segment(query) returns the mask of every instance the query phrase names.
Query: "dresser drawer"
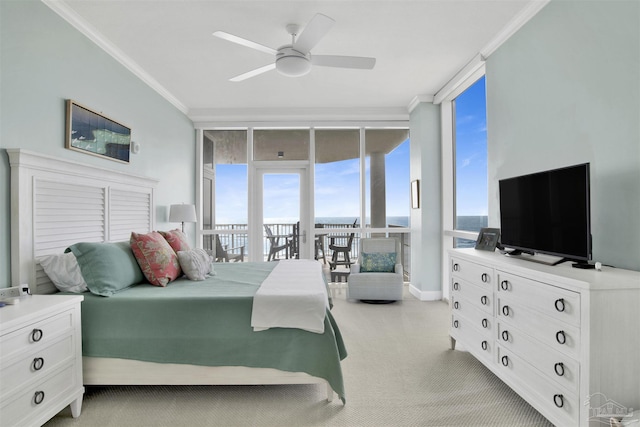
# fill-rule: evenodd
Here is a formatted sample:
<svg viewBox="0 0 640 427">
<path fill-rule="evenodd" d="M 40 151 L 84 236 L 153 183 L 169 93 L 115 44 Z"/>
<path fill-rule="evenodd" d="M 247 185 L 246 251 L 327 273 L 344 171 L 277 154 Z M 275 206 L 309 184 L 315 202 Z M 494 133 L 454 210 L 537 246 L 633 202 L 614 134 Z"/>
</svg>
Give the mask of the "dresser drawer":
<svg viewBox="0 0 640 427">
<path fill-rule="evenodd" d="M 452 319 L 451 336 L 461 343 L 463 347 L 475 356 L 483 360 L 487 363 L 492 363 L 493 359 L 495 340 L 488 334 L 473 326 L 473 322 L 469 319 L 457 314 L 453 314 Z"/>
<path fill-rule="evenodd" d="M 61 365 L 74 359 L 73 335 L 68 335 L 50 343 L 47 347 L 40 347 L 37 351 L 16 359 L 2 368 L 0 372 L 0 382 L 2 385 L 0 392 L 0 397 L 5 398 L 7 394 L 11 394 L 15 388 L 32 381 L 36 381 L 41 378 L 47 375 Z"/>
<path fill-rule="evenodd" d="M 537 310 L 563 322 L 576 326 L 580 326 L 580 297 L 579 293 L 574 292 L 556 287 L 545 283 L 532 280 L 504 272 L 498 270 L 497 275 L 497 280 L 498 284 L 497 288 L 499 296 L 505 295 L 522 301 L 526 301 L 528 307 Z"/>
<path fill-rule="evenodd" d="M 489 268 L 479 264 L 453 257 L 450 259 L 452 275 L 477 285 L 483 286 L 491 290 L 493 289 L 493 281 L 494 272 L 492 268 Z"/>
<path fill-rule="evenodd" d="M 59 404 L 59 398 L 68 393 L 72 389 L 77 381 L 74 374 L 74 368 L 71 364 L 54 375 L 46 378 L 43 382 L 26 388 L 23 393 L 18 396 L 14 399 L 8 399 L 2 402 L 2 406 L 0 410 L 2 414 L 2 425 L 11 426 L 25 425 L 29 423 L 23 420 L 32 420 L 37 418 L 39 413 L 44 412 L 52 405 Z"/>
<path fill-rule="evenodd" d="M 42 320 L 33 323 L 0 337 L 0 353 L 3 361 L 9 359 L 13 356 L 22 352 L 46 346 L 53 339 L 61 335 L 70 333 L 73 327 L 73 311 L 70 310 Z"/>
<path fill-rule="evenodd" d="M 525 306 L 525 302 L 518 300 L 513 300 L 499 297 L 497 304 L 497 319 L 500 324 L 505 323 L 520 330 L 542 342 L 542 343 L 575 359 L 580 359 L 580 329 L 574 326 L 560 322 L 555 319 L 530 309 Z"/>
<path fill-rule="evenodd" d="M 459 295 L 468 300 L 471 304 L 476 306 L 483 311 L 492 316 L 494 311 L 493 306 L 494 306 L 493 299 L 493 292 L 489 289 L 472 284 L 469 282 L 459 278 L 455 277 L 452 280 L 451 291 L 452 299 Z"/>
<path fill-rule="evenodd" d="M 535 395 L 538 408 L 550 421 L 559 426 L 571 426 L 578 425 L 580 403 L 576 395 L 541 374 L 538 370 L 518 356 L 506 349 L 502 345 L 498 345 L 496 351 L 498 363 L 498 373 L 516 389 Z M 534 401 L 527 399 L 535 407 Z"/>
<path fill-rule="evenodd" d="M 518 355 L 530 363 L 536 368 L 552 380 L 576 394 L 579 392 L 579 372 L 580 366 L 579 362 L 564 354 L 554 350 L 543 344 L 533 339 L 520 330 L 509 326 L 509 325 L 501 322 L 497 324 L 498 335 L 498 340 L 500 345 Z"/>
<path fill-rule="evenodd" d="M 494 329 L 494 318 L 492 314 L 487 312 L 462 296 L 463 295 L 453 295 L 451 301 L 451 309 L 454 314 L 460 314 L 464 316 L 472 322 L 472 325 L 489 334 L 491 334 Z"/>
</svg>

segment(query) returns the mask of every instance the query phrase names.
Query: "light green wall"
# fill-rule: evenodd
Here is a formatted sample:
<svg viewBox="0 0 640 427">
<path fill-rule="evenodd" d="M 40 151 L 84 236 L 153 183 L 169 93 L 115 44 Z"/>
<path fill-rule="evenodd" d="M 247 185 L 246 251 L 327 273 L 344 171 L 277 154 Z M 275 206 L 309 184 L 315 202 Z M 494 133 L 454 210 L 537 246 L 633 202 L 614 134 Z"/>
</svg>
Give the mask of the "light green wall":
<svg viewBox="0 0 640 427">
<path fill-rule="evenodd" d="M 169 204 L 182 202 L 193 203 L 195 199 L 195 134 L 193 124 L 186 116 L 88 39 L 72 27 L 40 1 L 24 0 L 20 1 L 0 1 L 0 67 L 0 288 L 10 285 L 10 170 L 5 148 L 23 148 L 100 167 L 158 178 L 160 182 L 156 192 L 156 225 L 159 230 L 179 225 L 167 224 Z M 72 99 L 132 127 L 132 139 L 141 145 L 140 153 L 132 156 L 128 165 L 64 149 L 65 99 Z"/>
<path fill-rule="evenodd" d="M 412 255 L 411 262 L 411 279 L 412 293 L 424 300 L 434 300 L 442 298 L 442 202 L 441 191 L 442 187 L 441 174 L 440 106 L 429 103 L 421 103 L 411 111 L 410 120 L 410 128 L 411 140 L 410 154 L 411 180 L 420 179 L 420 208 L 411 210 L 411 225 L 412 229 L 411 238 Z"/>
<path fill-rule="evenodd" d="M 498 179 L 583 162 L 591 162 L 591 197 L 593 255 L 595 260 L 625 268 L 640 270 L 640 1 L 562 1 L 553 0 L 488 59 L 486 69 L 488 130 L 490 223 L 498 225 Z"/>
</svg>

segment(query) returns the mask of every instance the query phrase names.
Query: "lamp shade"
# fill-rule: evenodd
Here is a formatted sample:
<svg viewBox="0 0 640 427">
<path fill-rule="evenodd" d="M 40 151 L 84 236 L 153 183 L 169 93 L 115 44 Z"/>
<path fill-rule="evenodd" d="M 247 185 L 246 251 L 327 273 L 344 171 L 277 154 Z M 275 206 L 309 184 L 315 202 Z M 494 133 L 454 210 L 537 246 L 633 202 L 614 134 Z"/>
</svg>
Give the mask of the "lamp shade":
<svg viewBox="0 0 640 427">
<path fill-rule="evenodd" d="M 196 214 L 195 205 L 187 204 L 175 204 L 170 206 L 169 222 L 197 222 Z"/>
</svg>

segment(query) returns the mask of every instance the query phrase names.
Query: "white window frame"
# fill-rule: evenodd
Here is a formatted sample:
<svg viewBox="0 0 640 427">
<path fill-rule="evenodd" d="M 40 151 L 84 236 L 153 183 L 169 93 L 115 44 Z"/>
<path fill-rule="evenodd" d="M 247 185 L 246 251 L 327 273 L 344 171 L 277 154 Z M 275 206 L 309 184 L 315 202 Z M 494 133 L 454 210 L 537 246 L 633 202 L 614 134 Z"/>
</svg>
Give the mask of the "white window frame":
<svg viewBox="0 0 640 427">
<path fill-rule="evenodd" d="M 455 147 L 455 107 L 454 100 L 483 76 L 485 75 L 485 64 L 482 58 L 478 57 L 441 91 L 434 98 L 434 102 L 441 102 L 441 147 L 442 157 L 441 161 L 442 167 L 442 220 L 443 228 L 442 243 L 443 299 L 448 300 L 449 296 L 449 274 L 450 270 L 448 258 L 448 251 L 454 247 L 454 242 L 456 238 L 476 240 L 479 232 L 456 230 L 455 225 L 456 204 Z"/>
<path fill-rule="evenodd" d="M 315 178 L 315 130 L 360 129 L 360 217 L 358 221 L 362 224 L 366 217 L 365 182 L 365 131 L 375 129 L 410 129 L 409 121 L 365 121 L 332 123 L 328 122 L 292 123 L 239 123 L 232 125 L 222 125 L 206 124 L 196 125 L 196 208 L 198 212 L 198 219 L 196 237 L 198 247 L 202 247 L 203 235 L 218 234 L 219 230 L 203 230 L 202 219 L 203 172 L 202 167 L 203 146 L 204 130 L 242 130 L 247 131 L 248 167 L 248 180 L 249 216 L 255 211 L 253 204 L 256 199 L 256 189 L 253 185 L 256 181 L 256 167 L 252 152 L 253 148 L 253 134 L 254 130 L 271 129 L 304 129 L 310 131 L 310 156 L 309 161 L 295 163 L 287 162 L 292 166 L 300 167 L 300 163 L 304 163 L 307 176 L 305 182 L 300 184 L 305 186 L 308 198 L 307 208 L 303 212 L 308 224 L 314 224 L 315 206 L 314 182 Z M 411 234 L 411 224 L 405 228 L 366 228 L 361 226 L 355 231 L 364 234 L 375 233 L 402 233 Z M 252 229 L 225 230 L 225 233 L 238 234 L 243 233 L 252 234 Z M 315 229 L 309 226 L 309 236 L 307 240 L 312 242 L 315 235 Z M 331 230 L 337 232 L 351 232 L 352 228 Z M 283 162 L 275 162 L 273 166 L 285 167 Z M 250 259 L 256 259 L 257 252 L 251 254 Z M 311 250 L 309 245 L 309 254 Z"/>
</svg>

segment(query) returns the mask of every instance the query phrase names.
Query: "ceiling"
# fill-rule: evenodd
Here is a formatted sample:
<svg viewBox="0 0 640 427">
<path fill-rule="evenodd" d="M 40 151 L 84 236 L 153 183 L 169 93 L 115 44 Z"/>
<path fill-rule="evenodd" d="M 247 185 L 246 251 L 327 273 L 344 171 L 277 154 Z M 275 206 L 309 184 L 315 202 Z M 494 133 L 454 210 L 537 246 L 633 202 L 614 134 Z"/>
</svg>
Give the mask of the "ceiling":
<svg viewBox="0 0 640 427">
<path fill-rule="evenodd" d="M 409 106 L 416 97 L 434 95 L 470 61 L 513 32 L 516 24 L 520 25 L 547 2 L 539 0 L 397 0 L 375 1 L 353 0 L 219 1 L 173 0 L 159 1 L 137 0 L 118 1 L 90 0 L 42 0 L 49 6 L 103 47 L 194 120 L 205 117 L 247 118 L 280 112 L 292 115 L 305 112 L 320 116 L 324 113 L 349 111 L 376 112 L 392 117 L 396 113 L 407 115 Z M 303 26 L 317 13 L 323 13 L 337 21 L 332 29 L 312 50 L 312 54 L 367 56 L 378 58 L 374 70 L 355 70 L 314 66 L 309 74 L 295 78 L 283 76 L 274 70 L 242 82 L 232 83 L 228 79 L 274 61 L 270 55 L 214 37 L 212 32 L 221 30 L 276 49 L 291 40 L 284 27 L 292 22 Z"/>
</svg>

